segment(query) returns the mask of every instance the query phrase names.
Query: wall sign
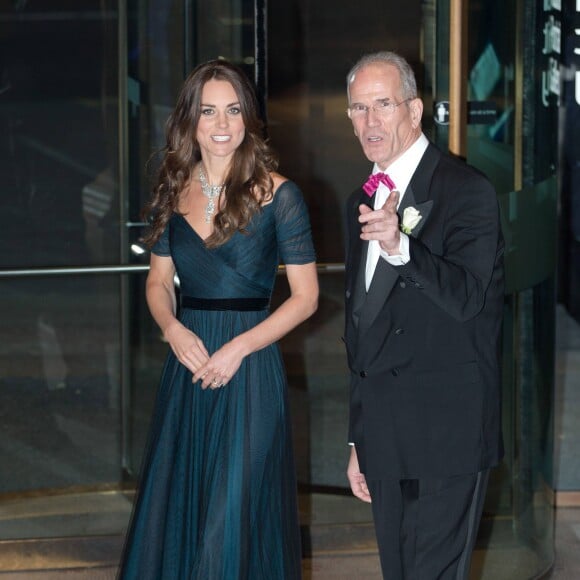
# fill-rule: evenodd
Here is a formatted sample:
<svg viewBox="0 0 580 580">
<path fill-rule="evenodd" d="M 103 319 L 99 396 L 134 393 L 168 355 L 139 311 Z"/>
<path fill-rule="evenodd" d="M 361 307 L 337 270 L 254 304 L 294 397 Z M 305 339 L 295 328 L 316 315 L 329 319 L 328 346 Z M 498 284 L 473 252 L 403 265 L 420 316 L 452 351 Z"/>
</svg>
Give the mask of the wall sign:
<svg viewBox="0 0 580 580">
<path fill-rule="evenodd" d="M 467 124 L 493 124 L 497 118 L 497 107 L 495 102 L 491 101 L 469 101 L 467 104 Z M 438 101 L 434 107 L 434 120 L 437 125 L 449 125 L 449 101 Z"/>
<path fill-rule="evenodd" d="M 439 125 L 449 125 L 449 101 L 440 101 L 435 103 L 434 110 L 434 118 L 435 122 Z"/>
</svg>

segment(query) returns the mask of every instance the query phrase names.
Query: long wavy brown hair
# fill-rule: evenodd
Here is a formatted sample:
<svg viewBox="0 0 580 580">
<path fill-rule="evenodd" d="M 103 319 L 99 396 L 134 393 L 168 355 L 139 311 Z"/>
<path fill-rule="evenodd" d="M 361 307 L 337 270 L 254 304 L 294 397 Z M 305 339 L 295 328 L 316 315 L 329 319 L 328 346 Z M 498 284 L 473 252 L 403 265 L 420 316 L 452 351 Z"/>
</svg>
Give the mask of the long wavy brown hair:
<svg viewBox="0 0 580 580">
<path fill-rule="evenodd" d="M 201 98 L 204 85 L 210 80 L 226 81 L 231 84 L 238 98 L 245 127 L 245 137 L 234 153 L 231 165 L 224 181 L 224 202 L 221 209 L 214 217 L 214 230 L 206 240 L 207 247 L 217 247 L 232 237 L 236 231 L 244 233 L 253 216 L 260 211 L 263 204 L 271 200 L 273 193 L 273 182 L 269 173 L 277 168 L 277 159 L 263 136 L 264 125 L 259 118 L 257 100 L 253 87 L 245 73 L 238 67 L 224 60 L 212 60 L 196 67 L 186 79 L 179 94 L 176 105 L 166 124 L 166 146 L 161 150 L 162 158 L 157 174 L 151 199 L 143 210 L 143 218 L 151 224 L 142 240 L 150 247 L 159 239 L 173 213 L 178 211 L 180 197 L 190 183 L 194 167 L 201 159 L 200 148 L 196 138 L 198 124 L 201 113 Z"/>
</svg>

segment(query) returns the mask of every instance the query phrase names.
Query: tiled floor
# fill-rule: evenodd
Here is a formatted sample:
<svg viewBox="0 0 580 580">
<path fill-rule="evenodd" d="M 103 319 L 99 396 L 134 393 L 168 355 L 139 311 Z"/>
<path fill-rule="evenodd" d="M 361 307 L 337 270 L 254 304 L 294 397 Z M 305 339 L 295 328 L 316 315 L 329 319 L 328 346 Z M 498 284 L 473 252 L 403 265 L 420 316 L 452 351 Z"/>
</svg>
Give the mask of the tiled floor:
<svg viewBox="0 0 580 580">
<path fill-rule="evenodd" d="M 349 549 L 334 551 L 321 551 L 312 558 L 304 560 L 304 580 L 381 580 L 378 559 L 371 540 L 356 545 L 352 544 Z M 556 511 L 556 560 L 552 571 L 549 575 L 550 580 L 578 580 L 580 576 L 580 508 L 563 508 Z M 80 569 L 11 572 L 0 574 L 1 580 L 113 580 L 115 576 L 115 567 L 110 566 Z M 509 576 L 500 574 L 494 577 L 509 580 Z M 362 537 L 360 531 L 350 530 L 356 536 Z M 340 530 L 341 534 L 348 533 L 349 530 Z M 473 580 L 480 577 L 474 574 Z"/>
<path fill-rule="evenodd" d="M 557 346 L 554 421 L 555 428 L 554 437 L 554 487 L 561 492 L 580 491 L 580 324 L 569 316 L 560 306 L 557 312 Z M 573 508 L 561 508 L 556 510 L 556 524 L 555 535 L 556 557 L 555 564 L 550 578 L 556 580 L 577 580 L 580 576 L 580 506 Z M 580 501 L 580 493 L 575 493 L 576 499 Z"/>
<path fill-rule="evenodd" d="M 560 490 L 580 490 L 580 324 L 566 314 L 564 309 L 558 308 L 558 319 L 556 373 L 554 409 L 555 437 L 554 470 L 554 488 Z"/>
</svg>

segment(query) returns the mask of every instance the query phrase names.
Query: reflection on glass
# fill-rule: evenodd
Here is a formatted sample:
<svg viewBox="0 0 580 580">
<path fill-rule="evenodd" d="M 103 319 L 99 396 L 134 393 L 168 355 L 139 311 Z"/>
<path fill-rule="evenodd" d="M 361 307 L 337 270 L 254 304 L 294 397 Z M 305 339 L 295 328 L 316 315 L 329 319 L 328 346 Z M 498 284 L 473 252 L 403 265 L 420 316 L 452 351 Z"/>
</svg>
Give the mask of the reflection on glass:
<svg viewBox="0 0 580 580">
<path fill-rule="evenodd" d="M 555 302 L 554 281 L 555 270 L 556 180 L 552 178 L 532 188 L 499 196 L 506 247 L 506 295 L 503 326 L 503 419 L 506 455 L 502 464 L 492 473 L 479 540 L 482 551 L 476 553 L 475 566 L 480 570 L 482 579 L 526 579 L 546 571 L 554 559 L 552 489 L 553 416 L 552 395 L 554 387 Z"/>
<path fill-rule="evenodd" d="M 0 15 L 0 268 L 29 268 L 37 266 L 81 266 L 116 262 L 118 255 L 117 43 L 118 21 L 113 2 L 85 3 L 70 10 L 65 2 L 42 3 L 14 2 L 1 4 Z M 101 488 L 119 480 L 120 449 L 119 400 L 119 279 L 88 276 L 10 279 L 0 280 L 0 424 L 1 502 L 3 516 L 1 538 L 77 534 L 80 526 L 71 512 L 70 497 L 58 495 L 69 489 Z M 38 489 L 52 498 L 52 507 L 47 510 L 38 495 Z"/>
<path fill-rule="evenodd" d="M 71 278 L 7 280 L 0 282 L 0 317 L 3 322 L 0 332 L 0 421 L 2 432 L 0 440 L 0 463 L 4 466 L 0 480 L 0 492 L 7 501 L 3 509 L 2 539 L 28 533 L 34 536 L 55 533 L 55 528 L 39 525 L 34 518 L 20 521 L 15 529 L 10 523 L 10 499 L 14 494 L 39 490 L 46 492 L 76 488 L 97 488 L 118 480 L 120 456 L 119 409 L 119 384 L 118 281 L 113 278 L 101 279 L 85 276 Z M 79 530 L 71 518 L 72 530 L 61 521 L 59 535 L 75 534 Z M 39 510 L 35 517 L 42 521 Z"/>
<path fill-rule="evenodd" d="M 84 6 L 73 12 L 56 7 L 45 7 L 39 13 L 28 3 L 11 3 L 0 10 L 0 37 L 3 43 L 0 58 L 0 74 L 3 84 L 0 94 L 0 170 L 2 189 L 0 219 L 1 242 L 0 261 L 1 266 L 79 265 L 100 263 L 116 254 L 114 231 L 117 225 L 118 192 L 117 187 L 116 50 L 117 42 L 116 15 L 105 10 L 101 13 Z"/>
<path fill-rule="evenodd" d="M 249 73 L 253 68 L 255 55 L 255 43 L 254 29 L 255 23 L 254 2 L 235 0 L 221 0 L 212 2 L 196 2 L 195 22 L 197 26 L 194 49 L 196 63 L 221 57 L 226 58 L 239 65 L 247 65 Z M 249 74 L 250 78 L 253 78 L 253 74 Z"/>
</svg>

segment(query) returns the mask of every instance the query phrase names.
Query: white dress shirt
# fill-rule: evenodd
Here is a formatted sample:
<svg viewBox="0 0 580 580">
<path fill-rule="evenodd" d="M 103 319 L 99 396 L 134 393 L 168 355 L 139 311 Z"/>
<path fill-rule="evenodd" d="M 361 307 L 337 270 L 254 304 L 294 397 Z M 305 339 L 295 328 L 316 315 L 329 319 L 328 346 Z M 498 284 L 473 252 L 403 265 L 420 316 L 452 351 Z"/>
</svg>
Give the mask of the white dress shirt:
<svg viewBox="0 0 580 580">
<path fill-rule="evenodd" d="M 419 137 L 403 154 L 383 171 L 375 163 L 372 174 L 382 171 L 388 174 L 395 184 L 395 189 L 400 193 L 399 206 L 411 179 L 429 143 L 425 135 L 421 133 Z M 400 238 L 399 255 L 390 255 L 381 249 L 378 240 L 369 241 L 365 274 L 365 281 L 367 292 L 370 286 L 379 258 L 383 258 L 394 266 L 406 264 L 410 260 L 409 247 L 409 237 L 401 231 Z M 383 206 L 391 191 L 385 184 L 380 183 L 375 195 L 374 206 L 375 211 Z"/>
</svg>

